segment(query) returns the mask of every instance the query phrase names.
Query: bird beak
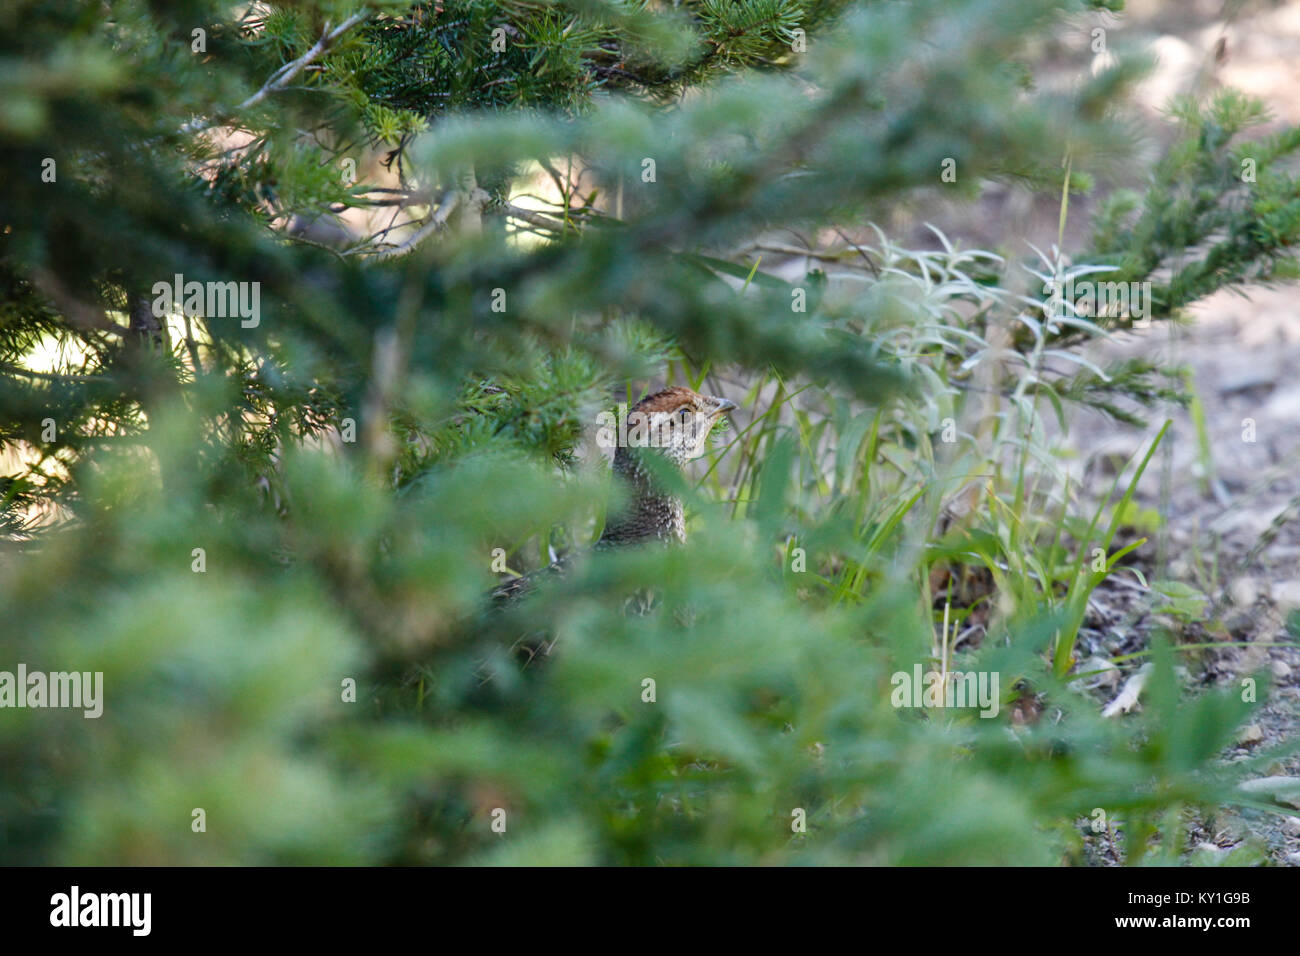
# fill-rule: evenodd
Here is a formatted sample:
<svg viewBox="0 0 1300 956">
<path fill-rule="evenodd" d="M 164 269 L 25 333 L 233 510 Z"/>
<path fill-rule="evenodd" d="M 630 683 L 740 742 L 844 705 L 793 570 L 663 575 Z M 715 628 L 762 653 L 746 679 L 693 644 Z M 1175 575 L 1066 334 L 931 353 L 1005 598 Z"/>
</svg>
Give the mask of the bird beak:
<svg viewBox="0 0 1300 956">
<path fill-rule="evenodd" d="M 714 413 L 715 416 L 721 415 L 738 407 L 736 403 L 724 398 L 714 397 L 712 400 L 716 407 Z"/>
</svg>

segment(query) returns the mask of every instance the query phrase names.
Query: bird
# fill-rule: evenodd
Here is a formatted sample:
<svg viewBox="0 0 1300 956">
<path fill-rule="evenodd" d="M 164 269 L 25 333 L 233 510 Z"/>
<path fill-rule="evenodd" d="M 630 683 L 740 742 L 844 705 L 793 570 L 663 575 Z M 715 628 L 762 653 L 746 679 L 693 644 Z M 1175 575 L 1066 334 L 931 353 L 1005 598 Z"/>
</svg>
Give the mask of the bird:
<svg viewBox="0 0 1300 956">
<path fill-rule="evenodd" d="M 656 453 L 679 469 L 705 452 L 712 429 L 722 417 L 738 407 L 736 403 L 721 397 L 703 395 L 683 386 L 671 386 L 644 397 L 630 409 L 615 434 L 598 436 L 598 441 L 614 440 L 613 477 L 623 490 L 622 504 L 610 516 L 592 552 L 650 543 L 683 544 L 687 539 L 682 498 L 660 487 L 644 456 Z M 544 579 L 564 572 L 571 560 L 566 556 L 539 570 L 508 580 L 490 591 L 493 606 L 511 605 Z"/>
</svg>

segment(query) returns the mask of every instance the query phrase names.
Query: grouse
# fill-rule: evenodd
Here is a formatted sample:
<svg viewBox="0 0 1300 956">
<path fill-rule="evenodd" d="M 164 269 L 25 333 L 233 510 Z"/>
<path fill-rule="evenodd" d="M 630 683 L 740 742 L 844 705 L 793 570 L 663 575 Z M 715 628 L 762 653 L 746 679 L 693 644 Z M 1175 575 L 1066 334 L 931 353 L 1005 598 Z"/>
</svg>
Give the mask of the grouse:
<svg viewBox="0 0 1300 956">
<path fill-rule="evenodd" d="M 651 542 L 685 543 L 686 537 L 682 499 L 658 487 L 642 455 L 649 453 L 660 454 L 680 469 L 703 453 L 715 423 L 724 415 L 738 406 L 726 398 L 701 395 L 688 388 L 673 385 L 646 397 L 632 407 L 618 431 L 612 472 L 625 491 L 623 507 L 610 515 L 594 550 Z M 539 578 L 564 571 L 568 558 L 562 558 L 546 568 L 509 580 L 491 591 L 492 603 L 498 606 L 512 602 L 532 588 Z"/>
</svg>

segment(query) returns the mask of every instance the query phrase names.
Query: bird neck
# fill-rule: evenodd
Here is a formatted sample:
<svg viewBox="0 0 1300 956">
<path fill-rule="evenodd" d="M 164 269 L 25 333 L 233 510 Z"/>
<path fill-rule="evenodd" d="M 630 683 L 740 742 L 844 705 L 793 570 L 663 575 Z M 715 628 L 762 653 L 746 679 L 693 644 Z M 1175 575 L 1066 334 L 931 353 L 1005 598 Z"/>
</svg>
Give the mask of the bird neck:
<svg viewBox="0 0 1300 956">
<path fill-rule="evenodd" d="M 600 540 L 601 544 L 623 544 L 655 539 L 667 542 L 686 542 L 683 502 L 680 498 L 665 492 L 656 486 L 649 472 L 636 454 L 623 446 L 616 450 L 613 469 L 615 480 L 621 484 L 627 498 L 620 510 L 610 516 Z"/>
</svg>

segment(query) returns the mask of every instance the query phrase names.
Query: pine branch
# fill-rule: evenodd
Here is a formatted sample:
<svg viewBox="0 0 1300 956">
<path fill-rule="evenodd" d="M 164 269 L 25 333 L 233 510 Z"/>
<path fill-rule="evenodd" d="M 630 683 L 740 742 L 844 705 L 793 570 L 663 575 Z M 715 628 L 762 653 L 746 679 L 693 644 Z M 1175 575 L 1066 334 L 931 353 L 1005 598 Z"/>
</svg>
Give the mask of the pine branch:
<svg viewBox="0 0 1300 956">
<path fill-rule="evenodd" d="M 318 41 L 303 55 L 285 64 L 272 75 L 257 92 L 246 99 L 233 109 L 221 114 L 218 119 L 197 121 L 184 124 L 181 128 L 181 133 L 192 134 L 202 132 L 214 126 L 223 125 L 235 116 L 256 106 L 273 93 L 283 89 L 305 68 L 327 52 L 340 37 L 354 27 L 369 18 L 370 12 L 363 10 L 347 18 L 337 27 L 331 29 L 328 20 Z"/>
</svg>

